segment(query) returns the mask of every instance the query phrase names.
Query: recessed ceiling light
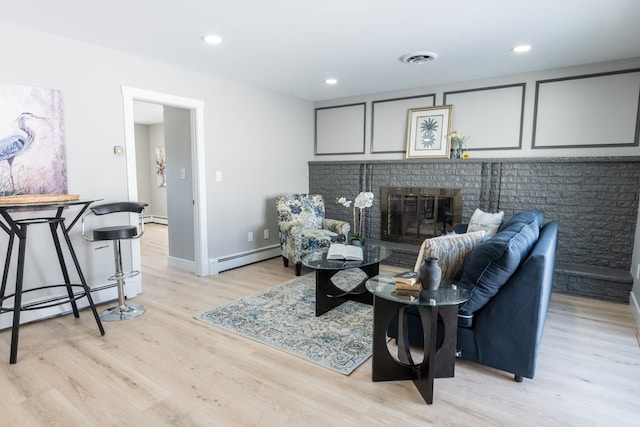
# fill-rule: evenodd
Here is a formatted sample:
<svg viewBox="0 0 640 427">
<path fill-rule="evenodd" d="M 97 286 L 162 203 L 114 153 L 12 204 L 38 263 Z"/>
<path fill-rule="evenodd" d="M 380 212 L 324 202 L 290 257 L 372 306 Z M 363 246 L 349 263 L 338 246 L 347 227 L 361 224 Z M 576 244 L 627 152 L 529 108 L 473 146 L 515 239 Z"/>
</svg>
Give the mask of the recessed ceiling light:
<svg viewBox="0 0 640 427">
<path fill-rule="evenodd" d="M 531 51 L 531 45 L 520 45 L 510 49 L 515 53 L 521 53 L 528 52 L 530 49 Z"/>
<path fill-rule="evenodd" d="M 202 39 L 206 42 L 210 44 L 219 44 L 222 42 L 222 38 L 218 36 L 214 35 L 206 35 L 208 36 L 203 36 Z"/>
<path fill-rule="evenodd" d="M 325 84 L 330 85 L 336 85 L 338 83 L 337 79 L 333 78 L 327 78 L 329 79 L 325 79 Z"/>
</svg>

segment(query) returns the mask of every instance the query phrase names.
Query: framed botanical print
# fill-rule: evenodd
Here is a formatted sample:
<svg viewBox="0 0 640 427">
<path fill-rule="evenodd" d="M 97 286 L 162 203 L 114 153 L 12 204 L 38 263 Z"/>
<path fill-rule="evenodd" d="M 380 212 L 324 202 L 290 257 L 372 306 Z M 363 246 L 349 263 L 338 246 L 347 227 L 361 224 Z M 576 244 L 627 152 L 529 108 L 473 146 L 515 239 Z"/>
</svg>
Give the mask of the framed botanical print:
<svg viewBox="0 0 640 427">
<path fill-rule="evenodd" d="M 443 106 L 408 109 L 407 128 L 407 140 L 406 159 L 419 158 L 448 158 L 450 154 L 449 135 L 451 132 L 451 120 L 453 105 L 447 105 Z"/>
</svg>

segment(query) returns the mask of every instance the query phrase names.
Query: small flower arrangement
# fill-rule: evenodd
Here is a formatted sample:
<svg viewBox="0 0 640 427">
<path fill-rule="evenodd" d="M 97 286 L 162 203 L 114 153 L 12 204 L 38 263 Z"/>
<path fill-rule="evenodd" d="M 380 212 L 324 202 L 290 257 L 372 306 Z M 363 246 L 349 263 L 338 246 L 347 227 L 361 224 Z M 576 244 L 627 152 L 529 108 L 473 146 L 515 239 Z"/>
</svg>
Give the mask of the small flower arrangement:
<svg viewBox="0 0 640 427">
<path fill-rule="evenodd" d="M 467 159 L 471 157 L 470 154 L 463 151 L 467 141 L 470 137 L 459 131 L 453 131 L 449 136 L 451 143 L 451 147 L 454 157 L 457 158 Z"/>
<path fill-rule="evenodd" d="M 461 149 L 466 146 L 466 142 L 469 138 L 469 136 L 465 135 L 463 132 L 455 131 L 449 135 L 449 137 L 451 141 L 451 146 L 457 149 Z"/>
<path fill-rule="evenodd" d="M 348 208 L 353 205 L 353 234 L 351 238 L 353 240 L 359 240 L 363 244 L 364 242 L 363 229 L 364 209 L 372 206 L 374 201 L 374 194 L 371 192 L 360 192 L 357 196 L 354 201 L 348 200 L 344 197 L 338 198 L 336 202 Z M 358 215 L 356 215 L 356 207 L 360 210 Z"/>
</svg>

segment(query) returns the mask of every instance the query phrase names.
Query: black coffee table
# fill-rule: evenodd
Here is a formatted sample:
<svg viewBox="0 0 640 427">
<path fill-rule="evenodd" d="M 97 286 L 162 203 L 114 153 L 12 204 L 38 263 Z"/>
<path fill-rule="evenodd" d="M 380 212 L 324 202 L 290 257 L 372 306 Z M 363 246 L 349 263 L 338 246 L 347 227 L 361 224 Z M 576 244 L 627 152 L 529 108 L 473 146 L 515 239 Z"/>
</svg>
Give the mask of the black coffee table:
<svg viewBox="0 0 640 427">
<path fill-rule="evenodd" d="M 470 298 L 470 290 L 459 284 L 441 284 L 437 291 L 404 291 L 395 289 L 395 282 L 390 274 L 374 276 L 366 282 L 366 289 L 374 295 L 374 317 L 372 363 L 372 381 L 412 380 L 427 404 L 432 404 L 434 378 L 453 377 L 457 335 L 457 306 Z M 422 362 L 414 362 L 410 349 L 406 324 L 407 311 L 408 307 L 415 307 L 420 317 L 422 325 L 424 342 Z M 398 313 L 397 359 L 390 354 L 387 344 L 387 331 L 392 318 Z M 442 327 L 438 328 L 439 322 Z"/>
<path fill-rule="evenodd" d="M 392 252 L 390 248 L 382 245 L 366 244 L 363 248 L 363 261 L 327 260 L 327 249 L 315 251 L 302 257 L 302 264 L 316 271 L 316 316 L 319 316 L 349 300 L 357 301 L 371 305 L 373 301 L 372 294 L 365 289 L 366 280 L 379 274 L 379 263 L 389 257 Z M 336 286 L 331 279 L 338 271 L 357 268 L 366 274 L 366 278 L 360 282 L 355 284 L 353 288 L 346 291 Z"/>
</svg>

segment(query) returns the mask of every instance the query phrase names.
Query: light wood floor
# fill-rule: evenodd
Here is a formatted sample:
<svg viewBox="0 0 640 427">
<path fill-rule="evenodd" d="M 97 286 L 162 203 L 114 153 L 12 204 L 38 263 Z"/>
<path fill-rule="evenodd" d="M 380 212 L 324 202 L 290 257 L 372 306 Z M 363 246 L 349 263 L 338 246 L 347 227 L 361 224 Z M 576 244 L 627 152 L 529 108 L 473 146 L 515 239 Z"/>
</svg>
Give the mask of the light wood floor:
<svg viewBox="0 0 640 427">
<path fill-rule="evenodd" d="M 83 311 L 79 320 L 67 315 L 22 327 L 17 365 L 8 365 L 10 331 L 0 331 L 0 426 L 366 426 L 387 425 L 538 426 L 640 425 L 640 351 L 629 306 L 558 295 L 553 296 L 544 334 L 536 378 L 515 384 L 511 375 L 459 360 L 455 378 L 436 380 L 434 404 L 427 407 L 411 381 L 372 383 L 370 360 L 347 377 L 196 320 L 192 315 L 293 278 L 293 268 L 285 269 L 278 258 L 204 278 L 166 267 L 166 227 L 150 224 L 143 239 L 143 293 L 132 301 L 146 305 L 149 312 L 132 321 L 105 323 L 106 335 L 102 338 L 89 311 Z"/>
</svg>

